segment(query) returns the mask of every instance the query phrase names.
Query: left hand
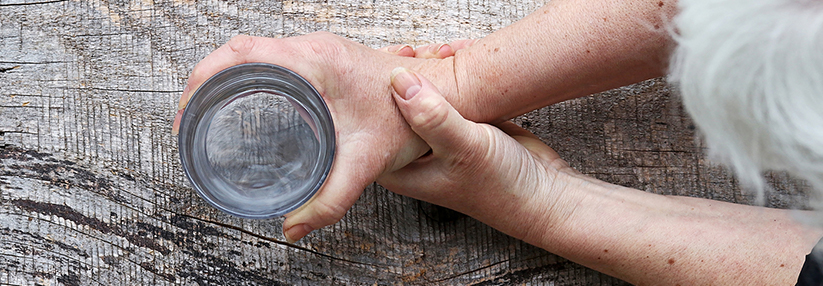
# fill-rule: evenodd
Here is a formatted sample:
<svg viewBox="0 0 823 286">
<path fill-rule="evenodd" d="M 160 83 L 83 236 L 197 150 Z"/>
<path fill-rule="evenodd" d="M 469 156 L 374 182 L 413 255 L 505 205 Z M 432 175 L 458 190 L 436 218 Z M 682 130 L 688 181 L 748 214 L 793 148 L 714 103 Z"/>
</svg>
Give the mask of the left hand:
<svg viewBox="0 0 823 286">
<path fill-rule="evenodd" d="M 471 216 L 515 237 L 528 241 L 529 231 L 534 225 L 550 225 L 554 219 L 564 217 L 565 207 L 574 205 L 566 194 L 575 188 L 568 188 L 577 184 L 585 184 L 588 178 L 574 170 L 554 151 L 533 134 L 508 121 L 496 126 L 475 123 L 465 119 L 441 96 L 437 88 L 423 76 L 403 68 L 396 68 L 392 74 L 392 83 L 395 91 L 394 99 L 402 114 L 413 130 L 432 148 L 431 153 L 398 170 L 379 177 L 377 182 L 394 192 L 453 209 Z"/>
</svg>

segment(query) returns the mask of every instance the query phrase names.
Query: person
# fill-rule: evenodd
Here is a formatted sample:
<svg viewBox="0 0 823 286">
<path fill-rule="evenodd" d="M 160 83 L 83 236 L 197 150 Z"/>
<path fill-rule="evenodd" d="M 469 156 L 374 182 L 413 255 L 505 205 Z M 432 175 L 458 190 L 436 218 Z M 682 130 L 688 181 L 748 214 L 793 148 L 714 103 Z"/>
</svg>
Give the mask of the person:
<svg viewBox="0 0 823 286">
<path fill-rule="evenodd" d="M 708 142 L 746 183 L 762 187 L 762 169 L 786 170 L 808 181 L 816 192 L 823 189 L 823 128 L 823 59 L 818 51 L 823 45 L 823 3 L 811 0 L 626 0 L 553 0 L 529 16 L 480 40 L 417 48 L 394 46 L 378 51 L 324 32 L 282 40 L 237 36 L 202 60 L 194 69 L 178 106 L 181 111 L 195 89 L 210 76 L 227 67 L 248 62 L 270 62 L 293 70 L 313 84 L 329 104 L 338 134 L 336 159 L 325 185 L 311 201 L 286 216 L 283 233 L 291 242 L 340 219 L 369 183 L 376 181 L 391 191 L 460 211 L 512 236 L 599 271 L 639 285 L 750 284 L 792 284 L 797 281 L 809 253 L 823 235 L 818 224 L 800 223 L 798 217 L 812 221 L 818 213 L 773 209 L 685 197 L 659 195 L 610 184 L 578 173 L 534 135 L 505 120 L 540 107 L 670 73 L 681 92 L 685 105 Z"/>
</svg>

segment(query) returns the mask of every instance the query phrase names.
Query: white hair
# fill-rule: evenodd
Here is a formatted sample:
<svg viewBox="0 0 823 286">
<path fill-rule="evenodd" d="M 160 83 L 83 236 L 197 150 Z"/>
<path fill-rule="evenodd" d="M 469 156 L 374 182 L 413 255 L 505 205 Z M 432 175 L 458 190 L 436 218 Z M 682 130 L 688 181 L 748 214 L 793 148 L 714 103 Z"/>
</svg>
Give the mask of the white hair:
<svg viewBox="0 0 823 286">
<path fill-rule="evenodd" d="M 808 182 L 812 188 L 812 206 L 823 211 L 823 98 L 823 0 L 679 0 L 680 11 L 674 20 L 676 47 L 670 65 L 670 81 L 679 87 L 684 104 L 701 131 L 709 147 L 709 153 L 731 167 L 744 185 L 758 191 L 757 201 L 763 203 L 763 193 L 766 187 L 763 172 L 767 170 L 785 171 Z"/>
</svg>

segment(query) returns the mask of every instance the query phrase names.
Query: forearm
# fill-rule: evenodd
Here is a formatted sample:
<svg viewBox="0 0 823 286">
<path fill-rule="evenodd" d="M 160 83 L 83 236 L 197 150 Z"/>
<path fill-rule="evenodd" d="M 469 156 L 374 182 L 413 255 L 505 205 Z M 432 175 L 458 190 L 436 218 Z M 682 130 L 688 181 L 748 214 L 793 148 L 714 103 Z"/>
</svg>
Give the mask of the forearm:
<svg viewBox="0 0 823 286">
<path fill-rule="evenodd" d="M 507 119 L 547 105 L 664 75 L 671 42 L 664 19 L 670 19 L 674 14 L 676 4 L 673 0 L 554 0 L 525 18 L 484 38 L 470 48 L 458 51 L 454 58 L 455 75 L 459 96 L 448 99 L 466 118 L 479 122 L 494 122 Z"/>
<path fill-rule="evenodd" d="M 583 183 L 563 201 L 575 203 L 562 208 L 554 208 L 551 213 L 542 211 L 546 203 L 537 202 L 526 209 L 542 217 L 544 224 L 533 227 L 523 240 L 579 263 L 636 284 L 675 285 L 785 285 L 794 283 L 806 255 L 823 234 L 819 229 L 814 229 L 796 222 L 787 210 L 770 209 L 695 198 L 663 196 L 608 184 Z"/>
</svg>

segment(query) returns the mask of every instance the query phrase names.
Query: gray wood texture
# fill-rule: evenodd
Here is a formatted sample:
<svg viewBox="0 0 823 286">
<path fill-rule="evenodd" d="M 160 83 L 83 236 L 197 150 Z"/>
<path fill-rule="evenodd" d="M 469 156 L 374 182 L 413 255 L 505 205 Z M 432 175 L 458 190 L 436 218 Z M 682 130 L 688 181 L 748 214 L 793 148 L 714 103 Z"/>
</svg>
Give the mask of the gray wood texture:
<svg viewBox="0 0 823 286">
<path fill-rule="evenodd" d="M 625 283 L 588 269 L 507 236 L 461 214 L 391 193 L 372 184 L 342 221 L 290 246 L 281 236 L 281 219 L 249 220 L 234 218 L 209 207 L 195 194 L 181 172 L 175 140 L 170 131 L 180 92 L 194 64 L 235 34 L 282 37 L 325 30 L 374 47 L 402 43 L 416 45 L 484 36 L 521 18 L 542 5 L 542 0 L 529 0 L 361 1 L 155 0 L 0 0 L 0 247 L 0 285 L 208 285 L 449 284 L 620 285 Z M 658 79 L 544 108 L 515 120 L 535 132 L 579 170 L 603 180 L 658 193 L 694 196 L 751 204 L 753 197 L 742 192 L 728 172 L 704 159 L 702 142 L 695 140 L 695 129 L 670 88 Z M 806 186 L 781 174 L 769 175 L 775 189 L 768 197 L 767 206 L 789 207 L 803 200 Z"/>
</svg>

